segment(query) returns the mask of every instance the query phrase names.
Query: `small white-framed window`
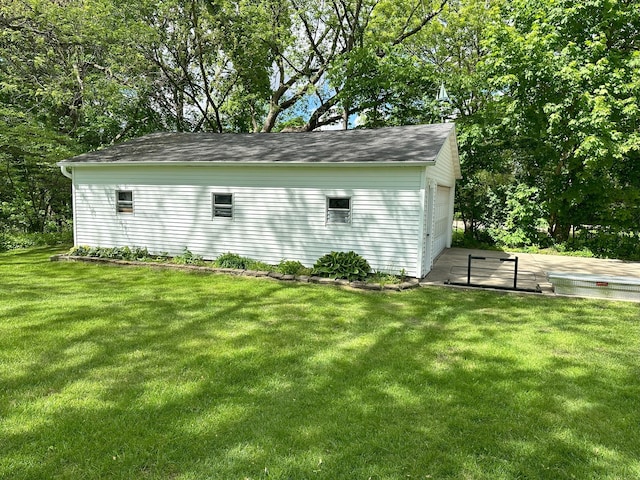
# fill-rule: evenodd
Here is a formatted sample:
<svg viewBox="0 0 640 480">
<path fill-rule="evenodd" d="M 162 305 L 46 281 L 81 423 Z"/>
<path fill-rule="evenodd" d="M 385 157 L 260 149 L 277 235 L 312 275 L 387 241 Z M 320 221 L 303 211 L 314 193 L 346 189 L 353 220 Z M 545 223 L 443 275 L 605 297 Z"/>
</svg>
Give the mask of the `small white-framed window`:
<svg viewBox="0 0 640 480">
<path fill-rule="evenodd" d="M 134 210 L 133 205 L 133 192 L 130 190 L 116 190 L 116 209 L 117 213 L 133 213 Z"/>
<path fill-rule="evenodd" d="M 229 193 L 212 193 L 212 203 L 213 217 L 233 218 L 233 194 Z"/>
<path fill-rule="evenodd" d="M 326 223 L 335 224 L 347 224 L 351 223 L 352 204 L 351 197 L 327 197 L 327 208 Z"/>
</svg>

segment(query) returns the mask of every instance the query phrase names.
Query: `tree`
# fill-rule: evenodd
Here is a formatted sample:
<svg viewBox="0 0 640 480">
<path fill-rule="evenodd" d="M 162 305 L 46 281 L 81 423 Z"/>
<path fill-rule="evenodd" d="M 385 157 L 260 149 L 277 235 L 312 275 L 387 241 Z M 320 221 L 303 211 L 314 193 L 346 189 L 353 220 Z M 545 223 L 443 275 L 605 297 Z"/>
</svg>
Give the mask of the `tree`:
<svg viewBox="0 0 640 480">
<path fill-rule="evenodd" d="M 367 112 L 366 125 L 425 123 L 439 122 L 443 116 L 456 121 L 463 178 L 457 188 L 457 209 L 465 223 L 465 232 L 471 236 L 479 234 L 480 229 L 502 222 L 494 207 L 496 201 L 504 203 L 508 189 L 514 181 L 512 154 L 507 141 L 501 134 L 502 112 L 503 104 L 491 88 L 491 79 L 483 64 L 490 53 L 486 41 L 495 25 L 501 22 L 501 1 L 452 0 L 444 8 L 436 21 L 431 22 L 393 51 L 393 65 L 381 76 L 390 80 L 391 95 L 387 95 L 385 102 L 372 102 L 371 110 Z M 446 103 L 436 102 L 436 94 L 441 84 L 445 84 L 449 99 Z M 386 85 L 382 88 L 373 88 L 375 92 L 385 92 Z"/>
<path fill-rule="evenodd" d="M 536 2 L 511 2 L 505 12 L 505 21 L 493 32 L 490 65 L 494 78 L 493 90 L 502 92 L 507 114 L 504 123 L 505 135 L 512 139 L 513 147 L 518 153 L 519 180 L 531 186 L 538 186 L 546 206 L 551 235 L 558 241 L 567 240 L 572 225 L 609 225 L 620 229 L 638 225 L 637 201 L 640 197 L 637 170 L 640 148 L 638 99 L 640 94 L 639 50 L 640 46 L 640 12 L 633 2 L 610 2 L 606 0 L 592 0 L 578 4 L 574 2 L 541 0 Z"/>
<path fill-rule="evenodd" d="M 272 131 L 282 113 L 302 106 L 309 112 L 305 129 L 310 130 L 342 120 L 346 128 L 350 116 L 371 107 L 371 101 L 377 106 L 388 102 L 389 98 L 378 93 L 385 90 L 382 75 L 388 71 L 382 59 L 397 46 L 416 34 L 441 11 L 447 0 L 430 3 L 418 0 L 331 0 L 324 2 L 305 0 L 277 1 L 278 8 L 274 8 L 272 1 L 264 1 L 263 11 L 270 12 L 271 18 L 266 22 L 274 31 L 264 39 L 273 57 L 273 69 L 270 73 L 273 85 L 268 99 L 267 110 L 261 130 L 265 132 Z M 398 14 L 391 22 L 386 15 L 390 9 Z M 379 95 L 360 95 L 364 88 Z M 383 30 L 386 36 L 379 35 Z"/>
<path fill-rule="evenodd" d="M 10 108 L 0 107 L 0 168 L 2 172 L 0 188 L 0 224 L 4 229 L 10 227 L 31 232 L 41 232 L 60 229 L 70 216 L 70 206 L 68 191 L 68 179 L 62 176 L 55 164 L 55 160 L 61 160 L 76 153 L 73 142 L 42 124 L 20 112 Z"/>
<path fill-rule="evenodd" d="M 146 96 L 128 84 L 132 79 L 121 74 L 120 62 L 124 51 L 120 47 L 126 30 L 119 19 L 117 6 L 111 2 L 96 0 L 87 2 L 11 1 L 0 5 L 0 151 L 4 180 L 1 185 L 2 217 L 10 226 L 33 231 L 42 231 L 67 217 L 70 211 L 68 180 L 60 175 L 54 163 L 67 156 L 123 138 L 145 132 L 152 114 Z"/>
</svg>

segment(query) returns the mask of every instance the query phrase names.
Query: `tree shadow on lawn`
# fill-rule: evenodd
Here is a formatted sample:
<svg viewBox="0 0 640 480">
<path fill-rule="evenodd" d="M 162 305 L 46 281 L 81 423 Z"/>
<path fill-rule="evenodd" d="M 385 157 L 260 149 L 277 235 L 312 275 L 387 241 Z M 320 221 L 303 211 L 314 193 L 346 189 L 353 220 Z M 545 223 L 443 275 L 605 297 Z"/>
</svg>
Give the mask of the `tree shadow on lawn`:
<svg viewBox="0 0 640 480">
<path fill-rule="evenodd" d="M 90 282 L 90 266 L 73 302 L 54 304 L 49 320 L 26 327 L 20 342 L 41 342 L 29 367 L 2 379 L 2 392 L 12 392 L 2 407 L 5 423 L 0 461 L 0 473 L 12 478 L 299 478 L 584 478 L 629 477 L 638 473 L 638 368 L 630 356 L 621 355 L 617 370 L 600 370 L 601 362 L 556 351 L 555 325 L 521 356 L 504 345 L 517 342 L 520 335 L 536 335 L 539 328 L 525 312 L 530 304 L 515 297 L 424 289 L 396 294 L 352 292 L 331 287 L 279 283 L 263 280 L 184 274 L 184 283 L 165 283 L 166 273 L 132 269 L 99 285 Z M 590 331 L 576 320 L 568 334 L 577 342 Z M 541 312 L 559 308 L 559 302 L 540 299 Z M 115 288 L 124 293 L 114 302 L 108 292 Z M 508 314 L 514 310 L 523 309 L 521 319 Z M 64 295 L 64 285 L 53 286 L 58 295 Z M 580 312 L 579 303 L 567 308 Z"/>
</svg>

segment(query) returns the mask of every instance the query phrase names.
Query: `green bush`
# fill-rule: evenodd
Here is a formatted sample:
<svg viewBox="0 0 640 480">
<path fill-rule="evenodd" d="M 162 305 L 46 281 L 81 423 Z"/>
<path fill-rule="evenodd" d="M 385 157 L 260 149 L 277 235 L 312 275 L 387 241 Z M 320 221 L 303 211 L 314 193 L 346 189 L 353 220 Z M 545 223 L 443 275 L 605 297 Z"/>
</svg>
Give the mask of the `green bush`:
<svg viewBox="0 0 640 480">
<path fill-rule="evenodd" d="M 64 230 L 56 232 L 36 233 L 12 232 L 6 232 L 0 236 L 0 250 L 10 250 L 22 248 L 54 246 L 73 243 L 73 234 L 72 230 Z"/>
<path fill-rule="evenodd" d="M 201 265 L 203 262 L 203 257 L 199 255 L 192 253 L 186 246 L 181 254 L 172 258 L 173 263 L 184 265 Z"/>
<path fill-rule="evenodd" d="M 582 229 L 577 232 L 575 236 L 562 245 L 567 251 L 584 251 L 591 252 L 596 256 L 602 258 L 615 258 L 635 261 L 640 260 L 640 233 L 636 232 L 620 232 L 612 230 L 603 229 L 593 230 Z"/>
<path fill-rule="evenodd" d="M 402 273 L 399 275 L 395 275 L 376 271 L 366 280 L 370 283 L 383 285 L 387 285 L 398 284 L 405 280 L 406 274 Z"/>
<path fill-rule="evenodd" d="M 312 271 L 313 274 L 332 278 L 346 279 L 350 281 L 357 280 L 364 280 L 371 271 L 371 267 L 363 257 L 353 251 L 345 252 L 333 252 L 333 251 L 317 259 Z"/>
<path fill-rule="evenodd" d="M 69 251 L 69 255 L 111 259 L 130 260 L 145 260 L 152 257 L 146 248 L 134 247 L 100 247 L 76 246 Z"/>
<path fill-rule="evenodd" d="M 133 247 L 130 252 L 131 252 L 131 259 L 134 260 L 145 260 L 151 258 L 152 256 L 146 247 Z"/>
<path fill-rule="evenodd" d="M 68 255 L 75 256 L 87 256 L 87 255 L 89 248 L 88 246 L 74 246 L 68 251 Z"/>
<path fill-rule="evenodd" d="M 242 270 L 247 269 L 247 265 L 252 261 L 245 257 L 229 252 L 228 252 L 218 256 L 214 262 L 214 266 L 221 268 L 227 268 L 240 269 Z"/>
<path fill-rule="evenodd" d="M 293 260 L 283 260 L 277 265 L 277 271 L 283 274 L 294 275 L 299 275 L 304 274 L 309 272 L 309 269 L 304 266 L 301 262 Z"/>
<path fill-rule="evenodd" d="M 487 231 L 483 229 L 478 229 L 473 234 L 459 230 L 454 230 L 452 237 L 452 247 L 467 248 L 475 248 L 493 250 L 499 250 L 494 241 Z"/>
<path fill-rule="evenodd" d="M 245 270 L 261 271 L 265 271 L 270 272 L 276 271 L 276 267 L 261 261 L 245 258 L 246 262 L 245 263 Z"/>
<path fill-rule="evenodd" d="M 539 188 L 535 187 L 528 187 L 524 185 L 517 185 L 507 192 L 505 215 L 503 223 L 488 229 L 489 234 L 498 245 L 509 247 L 549 246 L 551 240 L 546 232 L 548 225 L 544 219 L 545 211 L 540 198 Z"/>
</svg>

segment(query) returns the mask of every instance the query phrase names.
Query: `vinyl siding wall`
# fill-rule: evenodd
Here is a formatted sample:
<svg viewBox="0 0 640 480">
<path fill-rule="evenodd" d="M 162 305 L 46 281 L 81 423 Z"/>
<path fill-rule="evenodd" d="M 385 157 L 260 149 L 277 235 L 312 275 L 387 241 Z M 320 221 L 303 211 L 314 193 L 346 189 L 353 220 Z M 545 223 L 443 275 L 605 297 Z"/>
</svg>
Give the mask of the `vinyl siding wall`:
<svg viewBox="0 0 640 480">
<path fill-rule="evenodd" d="M 416 276 L 420 232 L 422 183 L 425 168 L 412 166 L 359 168 L 323 166 L 278 166 L 256 167 L 95 166 L 74 168 L 74 192 L 76 243 L 80 245 L 103 246 L 145 246 L 155 253 L 180 254 L 185 248 L 210 259 L 228 251 L 274 264 L 283 259 L 298 260 L 310 267 L 319 256 L 334 250 L 353 250 L 365 257 L 375 270 L 397 273 L 403 268 L 409 276 Z M 351 196 L 352 224 L 326 224 L 326 196 Z M 233 193 L 233 219 L 212 217 L 212 193 Z M 116 190 L 133 190 L 134 214 L 116 213 Z"/>
<path fill-rule="evenodd" d="M 455 177 L 452 160 L 451 159 L 452 154 L 450 141 L 445 141 L 436 159 L 436 164 L 433 166 L 427 167 L 426 172 L 428 178 L 433 180 L 440 186 L 455 187 Z"/>
</svg>

